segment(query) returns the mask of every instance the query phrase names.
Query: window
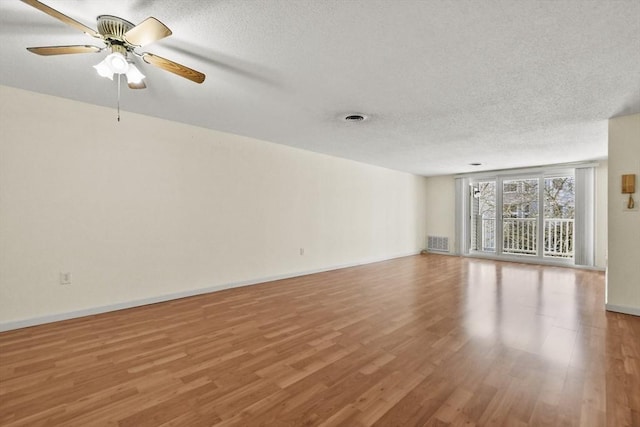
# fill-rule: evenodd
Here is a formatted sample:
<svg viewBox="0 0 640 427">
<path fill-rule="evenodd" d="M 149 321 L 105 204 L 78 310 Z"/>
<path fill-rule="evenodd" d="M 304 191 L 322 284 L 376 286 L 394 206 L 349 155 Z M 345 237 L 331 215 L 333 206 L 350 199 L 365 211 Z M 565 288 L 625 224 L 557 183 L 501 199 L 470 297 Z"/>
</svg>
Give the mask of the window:
<svg viewBox="0 0 640 427">
<path fill-rule="evenodd" d="M 506 193 L 514 193 L 518 191 L 518 187 L 517 183 L 513 182 L 507 182 L 509 183 L 505 183 L 503 187 L 503 192 Z"/>
<path fill-rule="evenodd" d="M 544 191 L 544 213 L 545 217 L 544 228 L 544 257 L 567 258 L 573 256 L 574 248 L 575 196 L 575 180 L 574 176 L 561 176 L 563 177 L 545 178 Z"/>
<path fill-rule="evenodd" d="M 567 182 L 567 178 L 573 178 L 571 177 L 567 177 L 563 178 L 555 178 L 551 179 L 552 185 L 554 189 L 560 190 L 564 187 L 566 182 Z"/>
<path fill-rule="evenodd" d="M 576 207 L 576 180 L 573 169 L 558 169 L 554 172 L 538 169 L 528 175 L 514 176 L 512 171 L 481 179 L 462 179 L 471 187 L 462 206 L 467 214 L 458 216 L 462 224 L 458 228 L 463 233 L 459 245 L 465 253 L 487 254 L 493 256 L 510 258 L 523 257 L 566 263 L 574 262 Z"/>
</svg>

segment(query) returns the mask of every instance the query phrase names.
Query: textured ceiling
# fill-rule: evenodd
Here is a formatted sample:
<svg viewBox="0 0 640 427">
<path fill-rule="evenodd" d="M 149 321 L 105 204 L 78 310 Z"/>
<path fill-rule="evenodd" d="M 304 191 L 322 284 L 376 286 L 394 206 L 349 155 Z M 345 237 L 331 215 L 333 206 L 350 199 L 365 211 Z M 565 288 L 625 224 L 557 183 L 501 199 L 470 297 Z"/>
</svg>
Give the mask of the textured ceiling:
<svg viewBox="0 0 640 427">
<path fill-rule="evenodd" d="M 95 16 L 109 13 L 137 23 L 153 15 L 173 30 L 173 36 L 143 48 L 208 74 L 202 86 L 145 64 L 139 66 L 147 76 L 147 90 L 123 90 L 121 104 L 124 110 L 238 134 L 423 175 L 433 175 L 595 159 L 607 156 L 607 118 L 640 112 L 640 1 L 559 1 L 259 0 L 107 0 L 44 0 L 46 4 L 95 29 Z M 110 107 L 116 106 L 116 83 L 99 77 L 91 67 L 100 61 L 106 53 L 49 57 L 35 56 L 24 49 L 29 46 L 96 44 L 94 39 L 17 0 L 0 0 L 0 42 L 3 48 L 0 66 L 0 84 Z M 367 114 L 368 121 L 347 124 L 340 118 L 352 112 Z M 482 162 L 481 167 L 469 167 L 470 162 Z M 115 115 L 95 120 L 115 120 Z"/>
</svg>

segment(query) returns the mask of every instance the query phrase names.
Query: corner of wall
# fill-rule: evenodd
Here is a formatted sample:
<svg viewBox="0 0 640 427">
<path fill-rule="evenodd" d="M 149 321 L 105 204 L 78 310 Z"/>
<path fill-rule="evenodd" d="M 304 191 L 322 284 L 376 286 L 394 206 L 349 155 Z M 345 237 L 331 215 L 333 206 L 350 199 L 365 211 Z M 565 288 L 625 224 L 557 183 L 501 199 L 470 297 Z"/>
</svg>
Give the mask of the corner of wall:
<svg viewBox="0 0 640 427">
<path fill-rule="evenodd" d="M 608 221 L 607 284 L 606 297 L 607 307 L 613 307 L 618 311 L 634 314 L 640 309 L 640 233 L 640 209 L 625 209 L 626 196 L 621 193 L 621 175 L 626 174 L 636 174 L 637 185 L 640 177 L 640 114 L 609 119 L 608 130 Z"/>
</svg>

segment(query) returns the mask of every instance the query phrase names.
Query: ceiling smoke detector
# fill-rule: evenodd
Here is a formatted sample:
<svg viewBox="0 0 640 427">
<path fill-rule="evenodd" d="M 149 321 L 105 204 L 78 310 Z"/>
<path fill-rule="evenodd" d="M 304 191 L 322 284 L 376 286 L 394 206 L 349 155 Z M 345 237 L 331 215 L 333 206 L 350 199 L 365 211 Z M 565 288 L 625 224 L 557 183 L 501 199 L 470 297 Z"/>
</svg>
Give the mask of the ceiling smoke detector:
<svg viewBox="0 0 640 427">
<path fill-rule="evenodd" d="M 358 122 L 366 120 L 367 116 L 360 114 L 350 114 L 344 117 L 344 121 L 349 122 Z"/>
</svg>

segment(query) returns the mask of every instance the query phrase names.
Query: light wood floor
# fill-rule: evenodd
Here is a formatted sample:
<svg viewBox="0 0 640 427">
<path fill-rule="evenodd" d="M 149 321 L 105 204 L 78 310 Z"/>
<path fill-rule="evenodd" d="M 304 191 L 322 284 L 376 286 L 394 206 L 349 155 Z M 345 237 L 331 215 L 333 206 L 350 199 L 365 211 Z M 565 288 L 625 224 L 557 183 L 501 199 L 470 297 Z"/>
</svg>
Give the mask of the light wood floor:
<svg viewBox="0 0 640 427">
<path fill-rule="evenodd" d="M 155 426 L 263 425 L 276 426 L 334 425 L 357 426 L 640 426 L 640 318 L 603 311 L 604 275 L 598 272 L 432 255 L 421 255 L 216 293 L 0 334 L 0 426 L 39 425 L 84 426 L 96 425 Z"/>
</svg>

